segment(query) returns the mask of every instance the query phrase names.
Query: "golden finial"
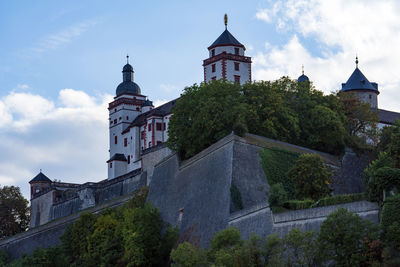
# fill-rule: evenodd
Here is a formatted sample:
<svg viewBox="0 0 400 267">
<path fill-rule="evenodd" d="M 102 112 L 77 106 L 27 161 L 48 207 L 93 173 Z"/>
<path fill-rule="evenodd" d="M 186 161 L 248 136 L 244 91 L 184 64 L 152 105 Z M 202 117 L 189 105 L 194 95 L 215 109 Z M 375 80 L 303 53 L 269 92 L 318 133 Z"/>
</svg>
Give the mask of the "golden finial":
<svg viewBox="0 0 400 267">
<path fill-rule="evenodd" d="M 302 73 L 304 76 L 304 65 L 302 65 Z"/>
<path fill-rule="evenodd" d="M 227 14 L 226 13 L 224 16 L 224 21 L 225 27 L 227 30 L 228 18 Z"/>
</svg>

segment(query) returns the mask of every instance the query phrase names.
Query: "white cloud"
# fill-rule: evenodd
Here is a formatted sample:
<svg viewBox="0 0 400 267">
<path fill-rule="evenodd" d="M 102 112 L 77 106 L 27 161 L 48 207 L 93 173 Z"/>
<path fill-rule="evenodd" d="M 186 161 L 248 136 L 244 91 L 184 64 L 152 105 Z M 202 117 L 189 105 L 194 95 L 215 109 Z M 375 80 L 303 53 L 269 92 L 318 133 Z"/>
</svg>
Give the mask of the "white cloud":
<svg viewBox="0 0 400 267">
<path fill-rule="evenodd" d="M 98 23 L 98 21 L 94 19 L 90 20 L 87 20 L 70 26 L 56 33 L 46 36 L 41 39 L 28 49 L 27 54 L 35 56 L 50 50 L 54 50 L 70 42 L 75 38 L 79 36 Z"/>
<path fill-rule="evenodd" d="M 164 91 L 168 93 L 169 93 L 173 92 L 178 91 L 178 87 L 174 85 L 166 84 L 160 84 L 160 88 Z"/>
<path fill-rule="evenodd" d="M 162 99 L 158 99 L 154 101 L 153 102 L 154 107 L 157 107 L 162 105 L 170 101 L 171 100 Z"/>
<path fill-rule="evenodd" d="M 378 82 L 381 93 L 379 97 L 380 107 L 393 110 L 400 111 L 400 104 L 397 91 L 400 87 L 400 76 L 397 75 L 397 71 L 400 67 L 400 54 L 397 49 L 400 45 L 400 24 L 398 19 L 400 15 L 399 3 L 393 0 L 381 1 L 342 0 L 334 1 L 312 0 L 288 0 L 275 2 L 272 8 L 267 9 L 269 17 L 268 23 L 275 23 L 278 32 L 282 30 L 292 36 L 284 46 L 273 46 L 267 45 L 266 51 L 259 52 L 254 58 L 254 75 L 256 79 L 274 79 L 282 75 L 297 77 L 301 74 L 301 65 L 304 64 L 306 73 L 315 84 L 317 88 L 327 92 L 340 89 L 342 83 L 346 81 L 354 69 L 355 65 L 354 60 L 357 52 L 360 60 L 360 68 L 370 81 Z M 316 43 L 311 49 L 307 49 L 299 40 L 300 36 L 306 40 Z M 261 15 L 255 17 L 266 22 Z"/>
<path fill-rule="evenodd" d="M 58 100 L 54 101 L 36 94 L 11 92 L 0 100 L 0 152 L 0 185 L 16 185 L 20 187 L 25 197 L 29 199 L 29 180 L 33 178 L 41 168 L 50 179 L 60 179 L 64 181 L 80 183 L 91 181 L 98 181 L 106 178 L 106 162 L 108 155 L 108 116 L 107 105 L 112 99 L 112 95 L 89 96 L 85 92 L 72 89 L 64 89 L 59 92 Z"/>
</svg>

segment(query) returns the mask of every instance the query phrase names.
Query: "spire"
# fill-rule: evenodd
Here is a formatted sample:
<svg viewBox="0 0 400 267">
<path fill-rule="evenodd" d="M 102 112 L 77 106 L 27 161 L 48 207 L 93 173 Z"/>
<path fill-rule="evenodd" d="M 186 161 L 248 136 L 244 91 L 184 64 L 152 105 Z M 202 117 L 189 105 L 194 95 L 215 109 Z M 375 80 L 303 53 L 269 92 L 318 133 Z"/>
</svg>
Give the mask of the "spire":
<svg viewBox="0 0 400 267">
<path fill-rule="evenodd" d="M 127 64 L 129 64 L 129 57 L 128 53 L 126 57 L 127 59 Z"/>
<path fill-rule="evenodd" d="M 356 62 L 356 68 L 358 68 L 358 62 L 359 64 L 358 57 L 356 54 L 356 59 L 355 64 Z"/>
<path fill-rule="evenodd" d="M 228 17 L 226 13 L 224 16 L 224 20 L 225 28 L 227 31 Z"/>
<path fill-rule="evenodd" d="M 304 65 L 302 65 L 302 73 L 304 76 Z"/>
</svg>

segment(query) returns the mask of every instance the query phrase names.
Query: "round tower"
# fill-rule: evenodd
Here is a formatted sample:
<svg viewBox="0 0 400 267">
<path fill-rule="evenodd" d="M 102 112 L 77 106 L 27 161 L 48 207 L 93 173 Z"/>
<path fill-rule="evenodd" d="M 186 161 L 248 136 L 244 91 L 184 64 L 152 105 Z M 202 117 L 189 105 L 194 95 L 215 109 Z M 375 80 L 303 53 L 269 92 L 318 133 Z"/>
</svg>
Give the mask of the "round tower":
<svg viewBox="0 0 400 267">
<path fill-rule="evenodd" d="M 369 82 L 368 80 L 360 70 L 358 67 L 358 57 L 356 57 L 356 68 L 353 72 L 349 78 L 346 83 L 342 83 L 342 87 L 341 91 L 347 93 L 353 93 L 357 99 L 363 102 L 367 103 L 374 109 L 378 109 L 378 102 L 377 97 L 379 94 L 378 88 L 378 84 L 373 82 Z"/>
</svg>

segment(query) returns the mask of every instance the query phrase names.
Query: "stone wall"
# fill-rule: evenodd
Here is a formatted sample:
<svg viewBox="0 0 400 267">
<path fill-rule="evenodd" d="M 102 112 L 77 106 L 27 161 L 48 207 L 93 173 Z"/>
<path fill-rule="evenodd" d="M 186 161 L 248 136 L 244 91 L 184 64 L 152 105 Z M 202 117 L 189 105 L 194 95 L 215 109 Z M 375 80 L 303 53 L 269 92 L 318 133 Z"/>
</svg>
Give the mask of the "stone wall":
<svg viewBox="0 0 400 267">
<path fill-rule="evenodd" d="M 141 156 L 142 160 L 142 169 L 147 172 L 147 181 L 148 185 L 150 184 L 152 176 L 153 176 L 154 166 L 162 160 L 172 154 L 172 152 L 164 143 L 148 149 L 147 149 L 143 152 Z"/>
</svg>

